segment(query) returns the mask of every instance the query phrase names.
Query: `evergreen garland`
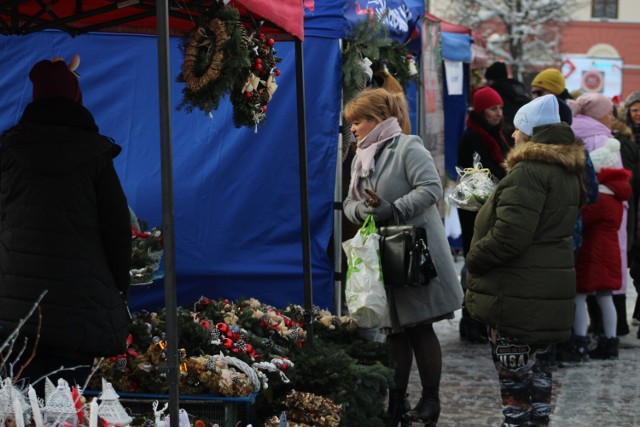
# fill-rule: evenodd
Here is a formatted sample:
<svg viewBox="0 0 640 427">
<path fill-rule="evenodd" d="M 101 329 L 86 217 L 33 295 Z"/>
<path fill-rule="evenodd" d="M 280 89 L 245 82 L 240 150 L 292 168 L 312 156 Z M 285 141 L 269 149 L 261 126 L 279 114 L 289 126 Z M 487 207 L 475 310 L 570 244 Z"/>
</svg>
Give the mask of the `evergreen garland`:
<svg viewBox="0 0 640 427">
<path fill-rule="evenodd" d="M 237 9 L 225 5 L 221 2 L 213 2 L 207 14 L 201 16 L 198 24 L 191 33 L 189 38 L 184 41 L 182 47 L 184 58 L 182 70 L 177 80 L 186 84 L 182 91 L 184 97 L 178 107 L 191 112 L 196 108 L 208 113 L 218 108 L 220 99 L 238 85 L 238 79 L 247 74 L 243 71 L 249 67 L 249 52 L 244 35 L 246 33 L 240 22 L 240 15 Z"/>
<path fill-rule="evenodd" d="M 367 57 L 372 63 L 371 67 L 374 73 L 377 71 L 387 69 L 399 82 L 405 88 L 411 80 L 419 84 L 419 74 L 412 74 L 409 60 L 413 58 L 404 45 L 390 39 L 388 29 L 382 22 L 382 18 L 376 16 L 372 17 L 367 16 L 364 20 L 360 21 L 354 26 L 350 37 L 343 42 L 343 63 L 342 67 L 343 75 L 343 96 L 346 104 L 354 95 L 365 87 L 367 83 L 366 76 L 363 70 L 362 60 Z"/>
</svg>

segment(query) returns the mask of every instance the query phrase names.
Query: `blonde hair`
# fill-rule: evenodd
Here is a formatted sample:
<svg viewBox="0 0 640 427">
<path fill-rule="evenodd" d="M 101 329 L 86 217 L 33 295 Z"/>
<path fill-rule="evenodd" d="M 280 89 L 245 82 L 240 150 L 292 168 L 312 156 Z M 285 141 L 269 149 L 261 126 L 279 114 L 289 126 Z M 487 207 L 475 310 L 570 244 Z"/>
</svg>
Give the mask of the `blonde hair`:
<svg viewBox="0 0 640 427">
<path fill-rule="evenodd" d="M 403 133 L 410 134 L 411 130 L 407 102 L 403 92 L 392 92 L 382 88 L 375 89 L 366 89 L 358 93 L 346 106 L 344 110 L 344 116 L 347 121 L 352 122 L 358 119 L 372 120 L 379 123 L 391 117 L 396 117 L 398 121 Z"/>
</svg>

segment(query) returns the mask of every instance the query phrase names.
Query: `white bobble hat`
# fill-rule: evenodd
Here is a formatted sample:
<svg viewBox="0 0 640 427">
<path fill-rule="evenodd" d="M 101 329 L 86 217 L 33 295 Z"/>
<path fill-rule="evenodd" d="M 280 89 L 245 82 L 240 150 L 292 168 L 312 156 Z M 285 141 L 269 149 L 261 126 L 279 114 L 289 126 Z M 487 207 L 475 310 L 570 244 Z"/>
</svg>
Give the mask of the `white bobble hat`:
<svg viewBox="0 0 640 427">
<path fill-rule="evenodd" d="M 514 127 L 529 136 L 532 136 L 534 128 L 542 125 L 560 123 L 560 119 L 558 101 L 555 96 L 549 94 L 534 99 L 519 109 L 514 118 Z"/>
<path fill-rule="evenodd" d="M 619 168 L 619 159 L 618 154 L 620 151 L 620 142 L 614 138 L 609 138 L 603 146 L 590 152 L 589 156 L 597 173 L 599 173 L 602 168 Z"/>
</svg>

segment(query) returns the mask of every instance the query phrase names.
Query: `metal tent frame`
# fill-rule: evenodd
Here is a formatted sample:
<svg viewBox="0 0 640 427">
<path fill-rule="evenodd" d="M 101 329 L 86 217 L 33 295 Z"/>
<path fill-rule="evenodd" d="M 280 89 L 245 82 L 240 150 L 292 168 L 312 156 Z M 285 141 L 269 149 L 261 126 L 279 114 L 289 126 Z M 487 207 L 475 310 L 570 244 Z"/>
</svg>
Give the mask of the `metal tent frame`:
<svg viewBox="0 0 640 427">
<path fill-rule="evenodd" d="M 163 226 L 165 275 L 164 285 L 167 316 L 167 380 L 169 384 L 169 414 L 171 420 L 178 420 L 179 402 L 179 360 L 177 340 L 177 307 L 175 261 L 173 176 L 169 57 L 169 36 L 190 32 L 198 17 L 206 13 L 207 7 L 217 0 L 0 0 L 0 34 L 7 35 L 14 34 L 23 35 L 47 29 L 57 29 L 73 36 L 95 31 L 130 33 L 157 34 L 158 63 L 162 198 L 162 222 Z M 312 310 L 313 302 L 311 273 L 307 167 L 303 50 L 303 9 L 302 0 L 280 0 L 276 2 L 265 0 L 232 0 L 231 5 L 237 8 L 247 20 L 264 20 L 263 31 L 279 41 L 291 40 L 295 42 L 298 139 L 300 177 L 304 297 L 307 320 L 307 345 L 313 345 Z"/>
</svg>

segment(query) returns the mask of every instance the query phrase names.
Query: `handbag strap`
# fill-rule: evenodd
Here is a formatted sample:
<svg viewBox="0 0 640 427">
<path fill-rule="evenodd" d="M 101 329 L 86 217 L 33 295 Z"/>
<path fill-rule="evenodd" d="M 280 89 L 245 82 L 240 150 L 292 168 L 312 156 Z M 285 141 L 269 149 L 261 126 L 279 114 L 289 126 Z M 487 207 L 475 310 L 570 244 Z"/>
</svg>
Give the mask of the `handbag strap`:
<svg viewBox="0 0 640 427">
<path fill-rule="evenodd" d="M 397 225 L 404 225 L 405 223 L 403 215 L 395 205 L 394 203 L 391 203 L 393 218 L 394 224 Z"/>
</svg>

